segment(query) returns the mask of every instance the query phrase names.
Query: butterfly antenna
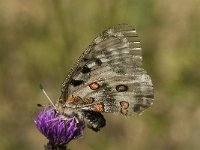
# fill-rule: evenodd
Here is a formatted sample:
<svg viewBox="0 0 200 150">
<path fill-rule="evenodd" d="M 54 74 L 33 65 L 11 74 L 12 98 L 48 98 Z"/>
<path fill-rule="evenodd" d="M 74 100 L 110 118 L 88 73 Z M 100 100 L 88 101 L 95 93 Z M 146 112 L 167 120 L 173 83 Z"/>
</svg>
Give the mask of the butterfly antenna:
<svg viewBox="0 0 200 150">
<path fill-rule="evenodd" d="M 56 109 L 56 107 L 53 102 L 47 94 L 42 85 L 43 84 L 40 84 L 40 88 L 47 98 L 53 107 Z"/>
</svg>

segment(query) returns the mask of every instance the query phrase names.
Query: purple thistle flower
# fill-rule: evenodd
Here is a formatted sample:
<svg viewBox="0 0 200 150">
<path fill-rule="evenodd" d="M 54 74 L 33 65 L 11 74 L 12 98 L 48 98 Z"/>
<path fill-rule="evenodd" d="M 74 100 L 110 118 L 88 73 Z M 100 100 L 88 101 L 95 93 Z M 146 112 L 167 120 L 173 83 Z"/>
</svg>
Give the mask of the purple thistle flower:
<svg viewBox="0 0 200 150">
<path fill-rule="evenodd" d="M 73 139 L 75 139 L 81 136 L 84 128 L 84 123 L 80 121 L 79 122 L 79 123 L 76 122 L 76 118 L 74 117 L 69 118 L 59 114 L 55 110 L 51 108 L 46 108 L 48 109 L 44 109 L 38 112 L 35 121 L 36 125 L 40 132 L 44 134 L 47 138 L 51 144 L 56 145 L 64 145 L 68 143 Z"/>
</svg>

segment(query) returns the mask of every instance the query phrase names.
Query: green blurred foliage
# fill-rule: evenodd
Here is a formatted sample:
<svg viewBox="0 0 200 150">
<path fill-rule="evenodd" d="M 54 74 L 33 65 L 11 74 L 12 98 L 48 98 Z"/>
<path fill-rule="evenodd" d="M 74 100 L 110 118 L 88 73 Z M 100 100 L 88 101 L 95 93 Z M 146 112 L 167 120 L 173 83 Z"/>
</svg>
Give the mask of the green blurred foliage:
<svg viewBox="0 0 200 150">
<path fill-rule="evenodd" d="M 98 0 L 94 1 L 90 0 L 20 0 L 0 0 L 0 97 L 1 101 L 0 110 L 0 149 L 5 150 L 17 149 L 24 150 L 28 150 L 43 149 L 43 145 L 48 141 L 39 132 L 33 123 L 37 103 L 47 104 L 47 100 L 39 89 L 38 85 L 42 82 L 48 92 L 50 97 L 55 100 L 59 97 L 61 85 L 66 75 L 79 56 L 97 34 L 114 24 L 127 23 L 136 27 L 142 40 L 143 46 L 143 50 L 144 68 L 147 69 L 153 80 L 155 91 L 155 102 L 153 106 L 145 112 L 142 116 L 124 117 L 118 114 L 106 114 L 107 125 L 100 133 L 95 133 L 90 130 L 86 129 L 83 138 L 72 142 L 69 145 L 70 149 L 83 150 L 118 150 L 122 149 L 127 150 L 153 150 L 157 149 L 161 150 L 186 150 L 191 149 L 196 150 L 200 149 L 200 109 L 199 105 L 200 89 L 200 43 L 200 8 L 200 1 L 196 0 L 170 0 L 166 1 L 152 0 Z"/>
</svg>

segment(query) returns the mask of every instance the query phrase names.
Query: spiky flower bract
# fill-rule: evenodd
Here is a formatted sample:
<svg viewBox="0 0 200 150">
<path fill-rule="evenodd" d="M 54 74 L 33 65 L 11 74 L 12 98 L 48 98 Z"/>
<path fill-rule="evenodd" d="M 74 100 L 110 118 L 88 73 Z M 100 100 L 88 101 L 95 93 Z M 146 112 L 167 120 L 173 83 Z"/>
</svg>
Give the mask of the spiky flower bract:
<svg viewBox="0 0 200 150">
<path fill-rule="evenodd" d="M 51 144 L 56 145 L 64 145 L 70 142 L 70 141 L 79 137 L 82 136 L 83 131 L 84 127 L 84 123 L 80 121 L 78 122 L 77 122 L 75 117 L 67 117 L 59 114 L 55 109 L 51 108 L 47 108 L 40 110 L 37 114 L 35 121 L 36 125 L 40 132 L 44 134 L 47 138 Z"/>
</svg>

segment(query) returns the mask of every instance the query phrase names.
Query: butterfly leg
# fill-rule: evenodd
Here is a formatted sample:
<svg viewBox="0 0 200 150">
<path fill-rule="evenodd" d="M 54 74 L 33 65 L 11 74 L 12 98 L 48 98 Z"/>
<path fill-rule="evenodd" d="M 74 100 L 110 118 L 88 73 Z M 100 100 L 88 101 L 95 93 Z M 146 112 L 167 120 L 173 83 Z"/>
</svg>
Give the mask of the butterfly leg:
<svg viewBox="0 0 200 150">
<path fill-rule="evenodd" d="M 98 132 L 100 129 L 101 128 L 105 126 L 106 125 L 106 121 L 104 117 L 100 112 L 94 111 L 84 110 L 86 111 L 83 111 L 84 118 L 86 125 L 87 123 L 88 128 L 92 129 L 93 131 Z"/>
</svg>

